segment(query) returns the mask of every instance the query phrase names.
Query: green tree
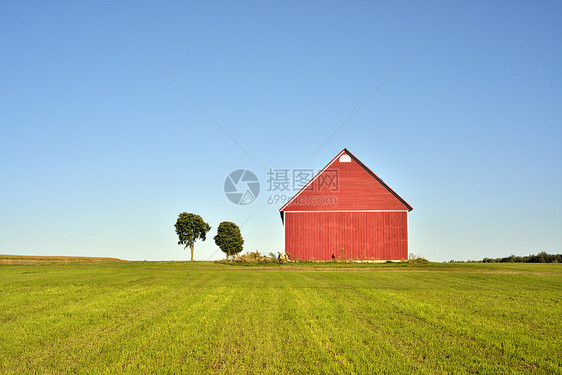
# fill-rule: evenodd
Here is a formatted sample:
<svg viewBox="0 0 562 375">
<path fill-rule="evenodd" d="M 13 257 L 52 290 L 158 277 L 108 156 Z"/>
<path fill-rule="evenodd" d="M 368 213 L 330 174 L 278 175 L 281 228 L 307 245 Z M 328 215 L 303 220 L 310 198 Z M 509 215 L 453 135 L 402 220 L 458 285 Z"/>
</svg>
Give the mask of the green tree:
<svg viewBox="0 0 562 375">
<path fill-rule="evenodd" d="M 237 254 L 243 250 L 243 245 L 244 241 L 241 234 L 240 229 L 235 223 L 229 222 L 221 222 L 218 227 L 217 234 L 214 238 L 216 244 L 228 257 Z"/>
<path fill-rule="evenodd" d="M 184 213 L 180 213 L 175 225 L 175 230 L 179 239 L 178 245 L 184 245 L 184 248 L 190 247 L 191 253 L 191 261 L 193 261 L 194 246 L 197 239 L 206 240 L 206 233 L 212 228 L 203 220 L 201 216 L 195 214 L 183 212 Z"/>
</svg>

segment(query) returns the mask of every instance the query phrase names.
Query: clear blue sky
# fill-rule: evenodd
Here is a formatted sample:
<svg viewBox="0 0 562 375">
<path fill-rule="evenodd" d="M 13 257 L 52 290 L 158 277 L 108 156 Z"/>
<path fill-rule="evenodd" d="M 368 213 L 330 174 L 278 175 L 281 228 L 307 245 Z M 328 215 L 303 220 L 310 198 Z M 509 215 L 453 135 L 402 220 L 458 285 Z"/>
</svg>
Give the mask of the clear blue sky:
<svg viewBox="0 0 562 375">
<path fill-rule="evenodd" d="M 558 1 L 382 2 L 213 2 L 42 2 L 14 1 L 0 4 L 0 194 L 0 254 L 103 256 L 144 260 L 183 260 L 189 256 L 178 244 L 173 225 L 180 211 L 199 213 L 213 226 L 207 241 L 196 245 L 195 255 L 198 260 L 223 258 L 212 239 L 219 223 L 225 219 L 242 225 L 247 250 L 266 252 L 283 250 L 283 229 L 276 205 L 267 204 L 266 175 L 269 169 L 321 168 L 345 146 L 413 206 L 410 216 L 410 251 L 436 261 L 529 254 L 541 251 L 562 252 L 562 239 L 562 3 Z M 234 205 L 222 193 L 225 176 L 237 168 L 251 169 L 263 181 L 259 199 L 247 206 Z M 156 60 L 252 157 L 248 157 L 156 64 Z M 314 155 L 319 146 L 407 60 L 406 64 Z"/>
</svg>

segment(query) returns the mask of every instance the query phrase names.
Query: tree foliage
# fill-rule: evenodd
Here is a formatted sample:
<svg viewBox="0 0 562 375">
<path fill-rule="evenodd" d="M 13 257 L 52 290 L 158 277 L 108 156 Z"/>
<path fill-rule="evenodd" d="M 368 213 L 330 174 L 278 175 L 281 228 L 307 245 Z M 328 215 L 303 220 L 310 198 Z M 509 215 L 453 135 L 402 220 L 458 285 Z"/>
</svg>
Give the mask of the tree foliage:
<svg viewBox="0 0 562 375">
<path fill-rule="evenodd" d="M 195 214 L 183 212 L 179 214 L 178 218 L 175 225 L 175 230 L 179 240 L 178 245 L 184 245 L 185 248 L 190 247 L 191 253 L 191 261 L 193 261 L 193 255 L 195 242 L 199 239 L 205 241 L 207 232 L 212 228 L 203 220 L 201 216 Z"/>
<path fill-rule="evenodd" d="M 512 255 L 508 257 L 498 258 L 484 258 L 481 262 L 488 263 L 503 263 L 510 262 L 533 263 L 562 263 L 562 254 L 550 254 L 543 251 L 536 255 L 522 256 L 518 256 Z"/>
<path fill-rule="evenodd" d="M 218 227 L 217 234 L 214 238 L 216 244 L 227 256 L 231 256 L 237 254 L 243 250 L 243 245 L 244 241 L 241 234 L 240 229 L 235 223 L 229 222 L 221 222 Z"/>
</svg>

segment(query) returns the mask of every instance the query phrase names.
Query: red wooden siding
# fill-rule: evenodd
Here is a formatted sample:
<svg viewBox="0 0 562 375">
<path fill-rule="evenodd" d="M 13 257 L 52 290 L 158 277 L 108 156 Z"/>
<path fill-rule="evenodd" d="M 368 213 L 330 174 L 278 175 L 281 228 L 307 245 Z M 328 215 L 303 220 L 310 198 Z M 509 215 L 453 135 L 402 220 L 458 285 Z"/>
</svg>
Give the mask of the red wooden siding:
<svg viewBox="0 0 562 375">
<path fill-rule="evenodd" d="M 346 258 L 358 259 L 391 260 L 407 259 L 408 255 L 407 230 L 407 211 L 400 212 L 285 212 L 285 250 L 291 257 L 303 260 L 331 260 L 333 255 L 337 258 L 341 253 L 340 249 L 344 248 Z"/>
</svg>

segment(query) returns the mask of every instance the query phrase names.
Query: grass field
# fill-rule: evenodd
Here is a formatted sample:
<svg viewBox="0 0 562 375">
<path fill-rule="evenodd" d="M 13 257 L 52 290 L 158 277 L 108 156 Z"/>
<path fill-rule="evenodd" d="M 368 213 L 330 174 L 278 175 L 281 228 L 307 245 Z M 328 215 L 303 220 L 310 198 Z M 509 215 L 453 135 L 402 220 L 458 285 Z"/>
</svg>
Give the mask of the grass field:
<svg viewBox="0 0 562 375">
<path fill-rule="evenodd" d="M 244 267 L 213 263 L 165 262 L 129 262 L 107 259 L 95 260 L 0 257 L 0 373 L 208 373 L 562 373 L 562 264 L 293 264 Z"/>
</svg>

